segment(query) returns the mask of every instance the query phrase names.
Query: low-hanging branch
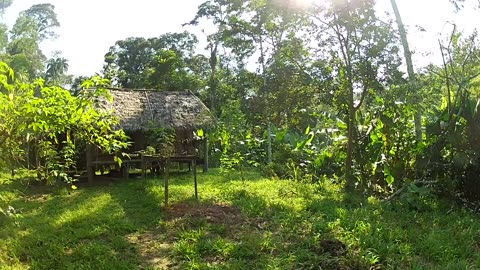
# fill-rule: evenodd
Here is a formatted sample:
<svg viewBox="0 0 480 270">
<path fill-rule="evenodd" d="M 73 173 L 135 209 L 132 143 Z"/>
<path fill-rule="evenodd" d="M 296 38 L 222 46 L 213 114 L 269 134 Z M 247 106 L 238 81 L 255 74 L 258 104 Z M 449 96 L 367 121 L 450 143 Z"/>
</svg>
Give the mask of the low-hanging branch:
<svg viewBox="0 0 480 270">
<path fill-rule="evenodd" d="M 440 183 L 437 181 L 426 181 L 418 180 L 411 183 L 406 184 L 399 189 L 395 192 L 385 199 L 382 201 L 387 202 L 389 202 L 390 201 L 401 194 L 402 193 L 411 185 L 431 185 Z"/>
</svg>

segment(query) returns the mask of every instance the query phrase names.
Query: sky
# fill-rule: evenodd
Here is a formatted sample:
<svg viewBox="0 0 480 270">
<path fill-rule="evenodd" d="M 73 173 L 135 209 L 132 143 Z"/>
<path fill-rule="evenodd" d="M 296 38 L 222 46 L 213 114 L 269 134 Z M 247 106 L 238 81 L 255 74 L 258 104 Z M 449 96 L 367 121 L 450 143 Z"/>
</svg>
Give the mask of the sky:
<svg viewBox="0 0 480 270">
<path fill-rule="evenodd" d="M 60 37 L 53 41 L 47 41 L 41 46 L 48 58 L 55 51 L 61 51 L 64 57 L 69 60 L 69 73 L 77 76 L 81 75 L 90 76 L 100 71 L 103 65 L 104 56 L 115 42 L 130 37 L 155 37 L 168 32 L 175 32 L 194 29 L 181 27 L 183 23 L 190 21 L 195 15 L 198 7 L 204 0 L 138 0 L 134 1 L 118 0 L 85 0 L 79 1 L 57 0 L 14 0 L 13 5 L 5 12 L 4 19 L 10 26 L 14 23 L 20 11 L 27 9 L 34 4 L 49 2 L 54 5 L 61 25 L 57 32 Z M 445 22 L 452 21 L 457 23 L 459 30 L 464 30 L 469 33 L 476 27 L 480 27 L 479 10 L 468 7 L 458 14 L 452 13 L 453 7 L 447 0 L 397 0 L 403 20 L 409 31 L 409 40 L 414 54 L 413 58 L 417 69 L 432 62 L 439 64 L 441 60 L 438 47 L 438 39 L 441 32 L 446 37 L 451 29 Z M 391 12 L 390 0 L 377 0 L 379 10 Z M 422 26 L 426 31 L 419 31 L 417 25 Z M 198 29 L 193 32 L 200 33 Z"/>
<path fill-rule="evenodd" d="M 158 37 L 162 33 L 184 31 L 181 25 L 193 19 L 202 0 L 137 0 L 133 1 L 119 0 L 84 0 L 80 1 L 60 0 L 14 0 L 13 4 L 6 12 L 4 19 L 9 25 L 13 25 L 20 11 L 27 9 L 34 4 L 49 2 L 54 5 L 61 26 L 56 30 L 60 37 L 55 40 L 46 42 L 41 46 L 47 57 L 51 56 L 50 51 L 61 51 L 63 56 L 69 60 L 69 73 L 76 75 L 85 75 L 89 76 L 101 70 L 103 63 L 104 56 L 116 41 L 135 36 L 144 37 Z"/>
</svg>

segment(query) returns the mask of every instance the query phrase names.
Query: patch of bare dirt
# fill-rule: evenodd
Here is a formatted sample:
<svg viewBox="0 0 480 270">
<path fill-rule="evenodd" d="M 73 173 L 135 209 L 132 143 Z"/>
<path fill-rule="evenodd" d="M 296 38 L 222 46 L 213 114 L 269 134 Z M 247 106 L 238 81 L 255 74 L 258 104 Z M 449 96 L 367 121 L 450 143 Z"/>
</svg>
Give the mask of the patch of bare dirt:
<svg viewBox="0 0 480 270">
<path fill-rule="evenodd" d="M 255 227 L 260 228 L 262 223 L 258 220 L 248 219 L 242 215 L 240 209 L 232 206 L 221 204 L 204 204 L 186 203 L 182 202 L 170 206 L 165 209 L 166 213 L 167 222 L 165 227 L 141 233 L 136 233 L 132 234 L 127 237 L 128 241 L 136 246 L 140 259 L 142 263 L 141 268 L 168 269 L 174 269 L 178 267 L 171 257 L 171 252 L 178 233 L 183 228 L 188 229 L 207 224 L 218 225 L 225 229 L 226 237 L 237 239 L 245 229 Z"/>
<path fill-rule="evenodd" d="M 346 253 L 346 245 L 341 242 L 338 240 L 322 240 L 319 244 L 324 253 L 328 253 L 332 256 L 338 257 L 340 256 L 344 256 Z"/>
<path fill-rule="evenodd" d="M 141 233 L 135 233 L 126 237 L 128 241 L 136 246 L 142 265 L 138 266 L 142 269 L 154 267 L 156 269 L 171 269 L 175 267 L 175 264 L 170 260 L 169 253 L 172 248 L 172 243 L 168 240 L 165 232 L 161 230 L 152 230 Z"/>
<path fill-rule="evenodd" d="M 40 194 L 38 195 L 33 195 L 26 197 L 26 200 L 29 202 L 44 202 L 48 200 L 49 196 L 48 194 Z"/>
<path fill-rule="evenodd" d="M 191 219 L 200 218 L 204 219 L 208 222 L 214 224 L 221 224 L 227 226 L 232 226 L 237 225 L 245 221 L 245 219 L 242 215 L 239 209 L 231 206 L 219 204 L 203 205 L 197 205 L 184 203 L 180 203 L 167 208 L 167 215 L 169 219 L 174 219 L 187 218 Z"/>
</svg>

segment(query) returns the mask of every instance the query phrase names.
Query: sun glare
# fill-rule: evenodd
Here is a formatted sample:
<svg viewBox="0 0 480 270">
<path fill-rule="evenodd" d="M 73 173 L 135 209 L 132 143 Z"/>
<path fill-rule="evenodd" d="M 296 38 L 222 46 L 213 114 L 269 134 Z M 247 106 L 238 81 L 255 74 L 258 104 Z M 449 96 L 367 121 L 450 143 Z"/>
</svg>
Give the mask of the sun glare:
<svg viewBox="0 0 480 270">
<path fill-rule="evenodd" d="M 314 4 L 315 0 L 294 0 L 294 2 L 297 7 L 306 8 L 307 8 Z"/>
</svg>

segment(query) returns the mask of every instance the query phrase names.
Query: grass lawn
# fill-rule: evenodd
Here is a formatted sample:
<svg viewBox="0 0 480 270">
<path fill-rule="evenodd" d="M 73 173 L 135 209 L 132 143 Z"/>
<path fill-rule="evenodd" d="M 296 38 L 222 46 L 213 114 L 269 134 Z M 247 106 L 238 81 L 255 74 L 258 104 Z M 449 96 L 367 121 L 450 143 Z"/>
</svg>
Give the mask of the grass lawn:
<svg viewBox="0 0 480 270">
<path fill-rule="evenodd" d="M 339 186 L 328 181 L 314 185 L 289 181 L 265 179 L 254 173 L 248 173 L 245 181 L 239 180 L 241 175 L 214 170 L 208 174 L 199 174 L 200 203 L 193 199 L 193 182 L 189 174 L 177 174 L 171 179 L 169 208 L 163 206 L 164 192 L 162 179 L 118 181 L 92 187 L 82 187 L 69 193 L 64 187 L 31 187 L 25 190 L 18 182 L 12 183 L 0 179 L 0 208 L 5 209 L 7 205 L 13 206 L 17 214 L 0 215 L 0 269 L 400 269 L 480 269 L 480 216 L 463 209 L 424 198 L 415 198 L 391 204 L 380 203 L 374 199 L 362 200 L 345 198 Z"/>
</svg>

